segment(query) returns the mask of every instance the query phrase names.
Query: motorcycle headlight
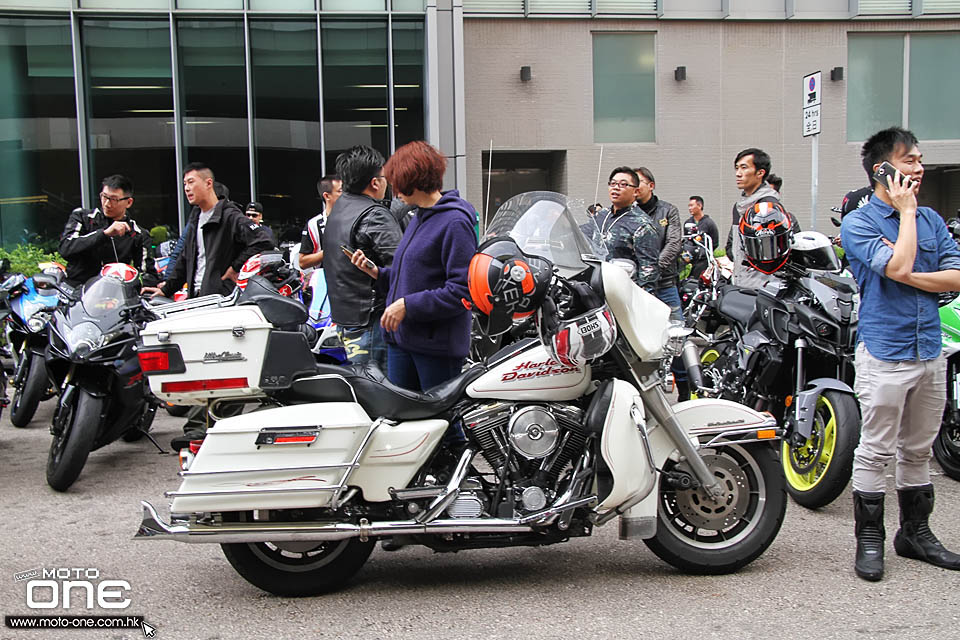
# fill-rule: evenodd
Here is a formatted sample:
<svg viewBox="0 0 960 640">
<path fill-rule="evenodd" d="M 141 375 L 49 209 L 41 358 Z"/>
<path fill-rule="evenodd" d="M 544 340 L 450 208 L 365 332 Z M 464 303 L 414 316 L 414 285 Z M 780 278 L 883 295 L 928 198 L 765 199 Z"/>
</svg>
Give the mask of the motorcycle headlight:
<svg viewBox="0 0 960 640">
<path fill-rule="evenodd" d="M 27 322 L 30 331 L 37 333 L 43 332 L 50 321 L 51 316 L 49 312 L 39 311 L 30 316 Z"/>
<path fill-rule="evenodd" d="M 98 326 L 89 322 L 83 322 L 69 329 L 64 337 L 70 353 L 79 357 L 84 357 L 91 351 L 103 345 L 105 341 L 105 337 Z"/>
</svg>

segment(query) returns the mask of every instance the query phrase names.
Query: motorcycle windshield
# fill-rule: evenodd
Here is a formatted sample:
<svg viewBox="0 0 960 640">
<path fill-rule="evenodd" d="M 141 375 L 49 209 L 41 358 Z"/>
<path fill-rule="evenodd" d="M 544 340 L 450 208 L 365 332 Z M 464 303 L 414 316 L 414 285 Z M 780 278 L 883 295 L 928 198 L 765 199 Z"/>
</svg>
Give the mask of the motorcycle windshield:
<svg viewBox="0 0 960 640">
<path fill-rule="evenodd" d="M 94 322 L 105 331 L 123 322 L 120 310 L 141 304 L 136 286 L 127 285 L 113 277 L 108 277 L 99 278 L 84 285 L 82 295 L 79 302 L 71 307 L 67 314 L 68 321 L 71 326 L 75 326 L 82 322 Z"/>
<path fill-rule="evenodd" d="M 571 277 L 589 268 L 585 260 L 596 258 L 589 242 L 579 227 L 574 212 L 584 211 L 583 203 L 558 193 L 546 191 L 520 193 L 506 201 L 498 210 L 486 228 L 483 240 L 506 236 L 510 236 L 524 253 L 549 259 L 564 277 Z"/>
</svg>

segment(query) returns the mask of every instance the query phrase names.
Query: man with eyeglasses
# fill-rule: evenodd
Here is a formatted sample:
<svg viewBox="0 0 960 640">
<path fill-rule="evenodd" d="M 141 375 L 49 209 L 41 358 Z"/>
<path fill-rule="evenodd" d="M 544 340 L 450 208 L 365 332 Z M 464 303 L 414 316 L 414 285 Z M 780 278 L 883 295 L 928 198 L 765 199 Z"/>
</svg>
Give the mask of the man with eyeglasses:
<svg viewBox="0 0 960 640">
<path fill-rule="evenodd" d="M 383 174 L 384 157 L 369 146 L 357 145 L 340 154 L 336 161 L 336 172 L 342 182 L 343 193 L 335 202 L 329 214 L 324 231 L 323 243 L 325 247 L 323 262 L 333 321 L 337 324 L 349 361 L 355 364 L 373 361 L 385 369 L 386 345 L 380 331 L 380 320 L 385 306 L 386 292 L 377 289 L 375 280 L 352 264 L 348 255 L 359 249 L 380 268 L 390 266 L 402 235 L 400 226 L 396 218 L 382 201 L 386 194 L 387 182 Z"/>
<path fill-rule="evenodd" d="M 74 287 L 81 285 L 98 274 L 104 264 L 119 262 L 130 264 L 139 269 L 146 285 L 156 282 L 152 259 L 148 258 L 144 234 L 135 221 L 128 216 L 128 210 L 133 203 L 133 185 L 131 180 L 118 174 L 105 177 L 101 184 L 100 202 L 102 208 L 88 209 L 76 208 L 71 214 L 60 237 L 59 252 L 67 261 L 66 283 Z"/>
<path fill-rule="evenodd" d="M 263 224 L 263 207 L 261 203 L 257 202 L 252 202 L 247 204 L 244 215 L 253 222 L 260 226 L 262 231 L 266 234 L 270 241 L 272 247 L 276 247 L 277 245 L 273 231 L 267 226 Z"/>
<path fill-rule="evenodd" d="M 660 249 L 659 236 L 649 215 L 638 206 L 636 201 L 640 178 L 634 170 L 628 167 L 617 167 L 611 172 L 608 182 L 608 187 L 611 206 L 596 213 L 592 218 L 591 240 L 595 248 L 605 255 L 605 260 L 620 259 L 630 260 L 636 267 L 633 277 L 634 281 L 655 296 L 660 273 L 659 261 Z"/>
</svg>

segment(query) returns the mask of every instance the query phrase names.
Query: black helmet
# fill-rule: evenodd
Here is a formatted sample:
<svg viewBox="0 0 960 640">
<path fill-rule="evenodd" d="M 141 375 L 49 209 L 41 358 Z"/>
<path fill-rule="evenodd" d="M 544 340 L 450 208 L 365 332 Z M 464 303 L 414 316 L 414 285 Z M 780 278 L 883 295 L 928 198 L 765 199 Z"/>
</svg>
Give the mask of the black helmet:
<svg viewBox="0 0 960 640">
<path fill-rule="evenodd" d="M 739 232 L 743 240 L 744 249 L 748 263 L 762 273 L 770 274 L 781 268 L 790 254 L 793 231 L 791 217 L 778 202 L 761 202 L 754 205 L 743 214 L 739 226 Z"/>
<path fill-rule="evenodd" d="M 552 275 L 553 265 L 546 259 L 526 254 L 520 250 L 515 241 L 508 237 L 496 237 L 482 243 L 470 263 L 468 273 L 468 286 L 472 304 L 481 314 L 480 323 L 482 331 L 489 336 L 499 335 L 509 330 L 514 320 L 522 319 L 531 315 L 538 309 L 546 296 Z"/>
</svg>

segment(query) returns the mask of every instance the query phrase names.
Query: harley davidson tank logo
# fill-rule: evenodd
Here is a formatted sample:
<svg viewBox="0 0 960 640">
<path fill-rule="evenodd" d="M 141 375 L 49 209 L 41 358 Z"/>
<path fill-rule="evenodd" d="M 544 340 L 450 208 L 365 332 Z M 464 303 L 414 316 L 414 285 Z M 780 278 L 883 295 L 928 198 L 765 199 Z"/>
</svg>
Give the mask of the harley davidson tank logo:
<svg viewBox="0 0 960 640">
<path fill-rule="evenodd" d="M 503 374 L 500 382 L 506 382 L 571 373 L 578 373 L 581 371 L 579 367 L 562 365 L 554 359 L 548 359 L 540 362 L 530 361 L 524 362 L 516 365 L 512 371 Z"/>
</svg>

